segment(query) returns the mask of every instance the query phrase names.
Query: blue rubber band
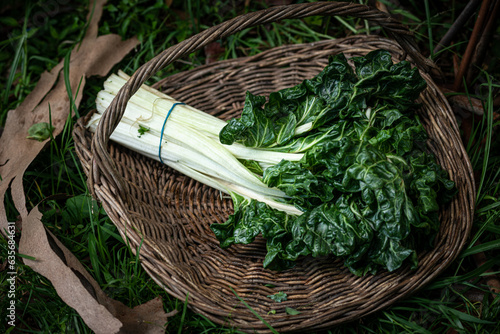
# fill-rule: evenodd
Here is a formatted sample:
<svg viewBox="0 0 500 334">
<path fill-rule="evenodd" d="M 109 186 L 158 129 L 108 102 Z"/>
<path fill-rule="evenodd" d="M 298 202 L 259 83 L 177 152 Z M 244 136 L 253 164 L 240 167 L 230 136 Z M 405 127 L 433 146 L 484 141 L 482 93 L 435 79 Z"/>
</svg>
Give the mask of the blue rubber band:
<svg viewBox="0 0 500 334">
<path fill-rule="evenodd" d="M 185 103 L 177 102 L 178 103 L 174 103 L 168 112 L 165 119 L 161 130 L 159 148 L 159 154 L 158 152 L 159 159 L 162 164 L 164 163 L 161 157 L 161 151 L 163 136 L 164 131 L 167 120 L 169 117 L 174 108 L 178 105 L 185 105 Z"/>
</svg>

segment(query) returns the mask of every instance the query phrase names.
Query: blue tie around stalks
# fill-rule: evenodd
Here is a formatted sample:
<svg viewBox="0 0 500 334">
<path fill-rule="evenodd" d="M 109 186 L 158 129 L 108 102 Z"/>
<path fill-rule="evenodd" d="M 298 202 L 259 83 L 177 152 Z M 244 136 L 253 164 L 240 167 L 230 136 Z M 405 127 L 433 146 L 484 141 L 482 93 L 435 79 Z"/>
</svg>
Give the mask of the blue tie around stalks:
<svg viewBox="0 0 500 334">
<path fill-rule="evenodd" d="M 161 157 L 161 150 L 163 135 L 166 123 L 170 115 L 174 108 L 178 105 L 185 105 L 185 103 L 177 102 L 178 103 L 174 103 L 168 112 L 165 119 L 161 130 L 159 147 L 159 151 L 158 153 L 160 162 L 163 164 L 165 164 L 164 163 Z"/>
</svg>

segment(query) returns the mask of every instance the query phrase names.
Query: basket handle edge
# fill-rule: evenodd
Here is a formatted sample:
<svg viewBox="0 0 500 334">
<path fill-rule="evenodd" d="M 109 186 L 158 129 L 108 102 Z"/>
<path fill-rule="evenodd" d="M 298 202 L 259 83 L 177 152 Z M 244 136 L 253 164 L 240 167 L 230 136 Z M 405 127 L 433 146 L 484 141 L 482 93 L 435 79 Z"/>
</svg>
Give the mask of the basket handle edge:
<svg viewBox="0 0 500 334">
<path fill-rule="evenodd" d="M 108 174 L 111 185 L 119 195 L 128 199 L 128 193 L 124 190 L 123 179 L 116 171 L 115 165 L 108 151 L 109 138 L 123 116 L 129 99 L 150 77 L 176 60 L 202 48 L 207 44 L 218 39 L 227 37 L 244 29 L 285 19 L 294 19 L 312 16 L 351 16 L 365 19 L 377 23 L 395 39 L 405 52 L 410 55 L 419 68 L 426 72 L 436 67 L 432 61 L 421 54 L 412 38 L 412 33 L 395 19 L 386 13 L 365 5 L 342 2 L 314 2 L 312 3 L 277 6 L 262 10 L 241 15 L 205 30 L 165 50 L 136 70 L 129 80 L 120 90 L 103 114 L 92 140 L 91 148 L 92 154 L 92 161 L 90 165 L 89 181 L 90 191 L 94 193 L 94 183 L 100 183 L 100 173 Z"/>
</svg>

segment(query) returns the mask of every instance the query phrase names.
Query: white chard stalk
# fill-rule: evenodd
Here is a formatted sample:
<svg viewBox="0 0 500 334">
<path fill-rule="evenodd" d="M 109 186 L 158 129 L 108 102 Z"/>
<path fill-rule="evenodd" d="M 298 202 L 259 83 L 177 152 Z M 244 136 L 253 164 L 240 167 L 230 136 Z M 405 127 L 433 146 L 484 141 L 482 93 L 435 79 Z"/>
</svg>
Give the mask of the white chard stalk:
<svg viewBox="0 0 500 334">
<path fill-rule="evenodd" d="M 276 209 L 295 215 L 303 213 L 293 206 L 282 202 L 286 196 L 284 192 L 275 188 L 270 188 L 261 181 L 260 177 L 247 169 L 238 159 L 251 159 L 257 161 L 263 169 L 284 159 L 292 161 L 300 160 L 304 154 L 273 152 L 246 147 L 240 144 L 224 145 L 219 142 L 219 133 L 226 124 L 223 120 L 184 104 L 175 106 L 165 123 L 167 115 L 172 106 L 179 101 L 144 84 L 129 100 L 124 115 L 109 139 L 145 156 L 162 162 L 170 167 L 202 183 L 228 194 L 234 193 L 263 202 Z M 117 75 L 113 74 L 105 81 L 104 90 L 99 92 L 96 101 L 97 111 L 91 118 L 87 126 L 90 131 L 95 132 L 101 117 L 120 89 L 131 78 L 120 70 Z M 160 146 L 161 139 L 161 160 L 159 156 Z M 163 135 L 162 128 L 164 123 Z"/>
</svg>

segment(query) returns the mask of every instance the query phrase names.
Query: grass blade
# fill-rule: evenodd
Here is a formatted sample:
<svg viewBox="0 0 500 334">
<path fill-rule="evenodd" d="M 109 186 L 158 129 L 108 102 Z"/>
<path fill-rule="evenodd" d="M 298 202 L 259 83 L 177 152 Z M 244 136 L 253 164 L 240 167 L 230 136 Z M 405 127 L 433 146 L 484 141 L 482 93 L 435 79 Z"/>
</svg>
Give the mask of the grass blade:
<svg viewBox="0 0 500 334">
<path fill-rule="evenodd" d="M 431 332 L 422 327 L 417 325 L 417 324 L 397 316 L 393 313 L 390 314 L 386 312 L 384 312 L 384 313 L 391 323 L 395 324 L 401 327 L 407 331 L 407 333 L 415 333 L 428 334 L 432 334 Z"/>
<path fill-rule="evenodd" d="M 187 309 L 188 300 L 189 296 L 189 291 L 186 295 L 185 301 L 183 306 L 183 310 L 179 326 L 178 330 L 178 334 L 181 334 L 182 332 L 183 327 L 185 319 L 185 317 Z"/>
<path fill-rule="evenodd" d="M 19 257 L 28 259 L 33 261 L 37 261 L 38 260 L 34 257 L 27 255 L 19 253 L 16 255 Z"/>
<path fill-rule="evenodd" d="M 70 103 L 70 111 L 69 118 L 73 117 L 72 116 L 71 110 L 74 110 L 75 114 L 79 119 L 81 117 L 80 116 L 77 109 L 75 104 L 71 87 L 70 77 L 69 75 L 71 51 L 69 51 L 66 55 L 64 61 L 63 71 L 65 84 L 68 96 Z"/>
<path fill-rule="evenodd" d="M 433 38 L 431 22 L 431 18 L 430 13 L 429 4 L 428 0 L 424 0 L 425 9 L 426 15 L 426 20 L 428 33 L 429 43 L 429 49 L 431 53 L 430 57 L 433 58 L 433 52 L 434 48 L 433 43 Z"/>
<path fill-rule="evenodd" d="M 448 313 L 463 321 L 476 323 L 483 324 L 494 324 L 494 322 L 483 320 L 471 315 L 449 307 L 442 305 L 438 305 L 438 308 L 444 313 Z"/>
<path fill-rule="evenodd" d="M 337 20 L 348 29 L 354 33 L 355 34 L 359 33 L 358 32 L 358 30 L 342 18 L 338 16 L 334 16 L 335 19 Z"/>
<path fill-rule="evenodd" d="M 260 320 L 270 329 L 273 334 L 279 334 L 279 332 L 278 332 L 254 310 L 240 297 L 232 287 L 230 287 L 231 290 L 235 295 L 251 312 Z"/>
<path fill-rule="evenodd" d="M 464 257 L 482 252 L 483 252 L 496 249 L 500 249 L 500 239 L 496 240 L 494 240 L 487 242 L 481 244 L 477 246 L 475 246 L 464 251 L 460 256 L 460 258 L 464 258 Z"/>
<path fill-rule="evenodd" d="M 479 276 L 495 265 L 500 259 L 500 255 L 487 261 L 481 266 L 471 271 L 466 274 L 459 276 L 454 276 L 442 279 L 430 284 L 427 288 L 428 290 L 444 288 L 451 284 L 459 282 L 463 282 L 474 278 Z"/>
<path fill-rule="evenodd" d="M 27 25 L 29 14 L 31 10 L 31 7 L 27 7 L 29 8 L 26 10 L 24 22 L 22 30 L 22 34 L 18 42 L 15 52 L 9 75 L 7 81 L 5 88 L 3 92 L 3 104 L 6 109 L 8 102 L 11 89 L 13 83 L 16 75 L 17 69 L 19 65 L 21 58 L 24 54 L 24 58 L 28 58 L 26 52 L 25 54 L 27 37 L 28 36 L 27 29 Z M 0 125 L 3 124 L 5 118 L 7 114 L 5 110 L 0 116 Z"/>
<path fill-rule="evenodd" d="M 486 104 L 485 109 L 485 117 L 487 122 L 486 135 L 486 141 L 484 147 L 484 156 L 481 176 L 479 184 L 477 191 L 477 196 L 476 201 L 479 203 L 481 199 L 480 196 L 485 196 L 482 192 L 483 186 L 485 179 L 486 174 L 488 170 L 488 165 L 490 154 L 491 144 L 492 140 L 493 126 L 493 87 L 492 83 L 491 78 L 486 72 L 485 76 L 487 80 L 487 83 L 480 86 L 486 86 L 488 89 L 488 95 Z"/>
</svg>

